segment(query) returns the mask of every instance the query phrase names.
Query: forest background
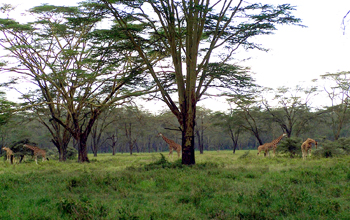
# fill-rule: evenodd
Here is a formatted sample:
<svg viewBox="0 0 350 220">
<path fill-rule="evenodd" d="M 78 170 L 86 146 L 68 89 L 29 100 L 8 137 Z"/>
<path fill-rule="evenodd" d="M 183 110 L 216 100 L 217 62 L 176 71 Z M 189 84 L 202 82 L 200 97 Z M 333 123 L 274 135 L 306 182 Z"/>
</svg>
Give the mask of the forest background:
<svg viewBox="0 0 350 220">
<path fill-rule="evenodd" d="M 296 137 L 302 140 L 311 137 L 321 142 L 327 140 L 337 140 L 341 137 L 346 137 L 348 126 L 348 90 L 349 86 L 347 80 L 349 72 L 338 72 L 321 76 L 320 81 L 324 80 L 326 86 L 322 88 L 315 86 L 307 87 L 297 86 L 292 88 L 284 87 L 273 89 L 257 86 L 243 94 L 239 94 L 228 100 L 230 109 L 222 111 L 214 111 L 204 108 L 198 110 L 196 122 L 196 148 L 203 152 L 203 150 L 238 149 L 255 149 L 259 145 L 279 136 L 282 132 L 286 131 L 289 137 Z M 135 103 L 140 103 L 133 98 L 127 107 L 112 106 L 98 118 L 89 137 L 89 148 L 95 155 L 99 152 L 115 151 L 122 152 L 144 152 L 161 151 L 166 149 L 161 139 L 157 137 L 158 131 L 180 143 L 180 136 L 176 130 L 179 126 L 171 113 L 166 111 L 155 113 L 151 113 Z M 1 136 L 2 146 L 9 145 L 20 140 L 29 140 L 46 149 L 55 149 L 51 143 L 50 134 L 42 126 L 48 119 L 38 118 L 38 112 L 23 112 L 9 116 L 5 110 L 11 104 L 3 96 L 3 119 Z M 322 107 L 313 107 L 313 101 L 320 97 L 327 98 L 329 105 Z M 72 138 L 71 146 L 75 145 Z"/>
</svg>

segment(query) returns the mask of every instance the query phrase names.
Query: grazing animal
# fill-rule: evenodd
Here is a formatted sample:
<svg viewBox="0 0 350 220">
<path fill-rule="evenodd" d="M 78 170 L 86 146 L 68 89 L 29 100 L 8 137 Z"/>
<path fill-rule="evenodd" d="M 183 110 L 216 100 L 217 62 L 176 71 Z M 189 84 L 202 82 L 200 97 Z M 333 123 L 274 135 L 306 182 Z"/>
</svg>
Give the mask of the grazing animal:
<svg viewBox="0 0 350 220">
<path fill-rule="evenodd" d="M 8 162 L 9 160 L 11 164 L 12 163 L 11 156 L 13 158 L 14 155 L 12 150 L 9 148 L 5 147 L 1 148 L 6 151 L 7 158 Z"/>
<path fill-rule="evenodd" d="M 46 158 L 46 151 L 38 147 L 33 146 L 25 144 L 24 143 L 23 147 L 27 148 L 33 151 L 33 155 L 35 158 L 36 165 L 37 163 L 38 165 L 37 160 L 37 156 L 42 156 L 42 161 L 48 160 L 48 158 Z"/>
<path fill-rule="evenodd" d="M 258 147 L 258 151 L 257 155 L 259 155 L 261 151 L 264 151 L 264 156 L 266 157 L 267 153 L 269 156 L 269 151 L 272 150 L 273 150 L 273 153 L 275 157 L 275 153 L 277 146 L 277 145 L 281 140 L 281 139 L 287 135 L 288 134 L 284 133 L 276 139 L 269 143 L 264 143 L 266 144 L 261 145 Z"/>
<path fill-rule="evenodd" d="M 307 156 L 311 157 L 311 152 L 312 144 L 314 144 L 317 150 L 317 141 L 314 140 L 310 138 L 308 138 L 301 146 L 302 156 L 304 160 L 305 160 Z"/>
<path fill-rule="evenodd" d="M 173 150 L 177 151 L 178 157 L 180 157 L 181 147 L 182 146 L 176 143 L 172 140 L 165 137 L 163 134 L 159 133 L 158 132 L 158 136 L 161 136 L 165 142 L 169 145 L 169 155 L 173 156 Z"/>
</svg>

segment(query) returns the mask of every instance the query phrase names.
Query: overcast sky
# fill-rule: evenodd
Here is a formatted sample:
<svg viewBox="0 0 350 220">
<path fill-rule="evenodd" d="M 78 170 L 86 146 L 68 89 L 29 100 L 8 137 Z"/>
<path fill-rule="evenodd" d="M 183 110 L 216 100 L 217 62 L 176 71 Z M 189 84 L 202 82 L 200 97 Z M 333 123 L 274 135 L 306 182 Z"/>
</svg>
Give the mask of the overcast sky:
<svg viewBox="0 0 350 220">
<path fill-rule="evenodd" d="M 281 86 L 287 86 L 292 87 L 298 84 L 301 85 L 310 84 L 312 79 L 320 78 L 319 76 L 328 72 L 334 73 L 340 71 L 350 71 L 350 14 L 347 19 L 347 27 L 344 34 L 342 23 L 343 18 L 350 9 L 350 0 L 344 0 L 322 1 L 300 0 L 265 0 L 261 3 L 267 3 L 278 4 L 289 3 L 296 7 L 295 16 L 303 20 L 302 24 L 308 27 L 306 28 L 295 26 L 280 26 L 274 35 L 265 36 L 257 38 L 257 41 L 270 50 L 269 52 L 251 51 L 247 53 L 237 54 L 237 59 L 243 59 L 251 57 L 251 59 L 239 65 L 249 66 L 254 74 L 253 76 L 259 85 L 275 88 Z M 10 3 L 22 10 L 44 3 L 66 5 L 71 5 L 80 1 L 70 0 L 51 1 L 47 0 L 16 0 Z M 220 110 L 212 106 L 213 110 Z M 257 1 L 249 0 L 251 2 L 259 2 Z"/>
<path fill-rule="evenodd" d="M 346 0 L 322 1 L 293 0 L 289 2 L 298 7 L 294 14 L 303 20 L 302 24 L 308 27 L 306 28 L 295 26 L 284 26 L 279 28 L 274 35 L 266 36 L 262 37 L 261 43 L 266 47 L 271 49 L 268 53 L 260 52 L 251 52 L 253 58 L 247 64 L 252 68 L 258 83 L 264 86 L 270 86 L 283 85 L 290 86 L 304 82 L 308 83 L 312 80 L 327 72 L 350 71 L 350 14 L 347 20 L 348 26 L 344 33 L 342 26 L 342 22 L 343 18 L 350 9 L 350 1 Z M 272 2 L 283 2 L 281 0 Z"/>
</svg>

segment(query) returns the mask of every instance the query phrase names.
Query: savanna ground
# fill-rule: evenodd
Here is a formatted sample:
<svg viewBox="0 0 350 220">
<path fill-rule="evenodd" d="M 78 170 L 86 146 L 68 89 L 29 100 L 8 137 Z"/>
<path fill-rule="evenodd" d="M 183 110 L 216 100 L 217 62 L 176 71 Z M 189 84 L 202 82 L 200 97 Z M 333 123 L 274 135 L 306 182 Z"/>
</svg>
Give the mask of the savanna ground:
<svg viewBox="0 0 350 220">
<path fill-rule="evenodd" d="M 196 165 L 189 167 L 180 165 L 182 161 L 173 159 L 169 163 L 166 151 L 163 158 L 160 153 L 120 154 L 113 156 L 109 154 L 99 154 L 97 158 L 90 155 L 91 163 L 80 164 L 74 161 L 62 163 L 52 159 L 36 165 L 34 161 L 27 161 L 21 164 L 12 165 L 1 159 L 0 166 L 0 219 L 166 219 L 305 219 L 350 219 L 350 157 L 320 159 L 314 158 L 304 161 L 300 158 L 273 157 L 267 158 L 256 156 L 256 151 L 237 151 L 235 155 L 230 151 L 196 153 Z"/>
</svg>

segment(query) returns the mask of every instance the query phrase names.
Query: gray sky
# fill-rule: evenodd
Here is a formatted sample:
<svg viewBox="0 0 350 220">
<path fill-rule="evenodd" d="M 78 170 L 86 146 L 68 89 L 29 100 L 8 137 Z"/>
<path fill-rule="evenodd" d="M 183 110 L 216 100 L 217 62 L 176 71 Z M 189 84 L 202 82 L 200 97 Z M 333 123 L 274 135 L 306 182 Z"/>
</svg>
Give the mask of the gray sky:
<svg viewBox="0 0 350 220">
<path fill-rule="evenodd" d="M 273 87 L 281 85 L 289 86 L 303 83 L 300 82 L 310 83 L 310 80 L 314 79 L 327 72 L 350 71 L 350 14 L 347 20 L 348 26 L 344 33 L 342 27 L 342 19 L 350 9 L 350 0 L 320 1 L 294 0 L 290 3 L 297 6 L 297 10 L 294 14 L 303 20 L 302 24 L 307 26 L 307 28 L 303 28 L 295 26 L 284 26 L 279 28 L 274 35 L 266 36 L 262 37 L 261 43 L 266 47 L 271 49 L 268 53 L 260 52 L 252 52 L 252 59 L 247 63 L 256 74 L 257 82 L 264 86 Z M 283 2 L 275 0 L 270 2 Z"/>
<path fill-rule="evenodd" d="M 251 57 L 251 59 L 239 64 L 245 66 L 249 66 L 254 74 L 253 76 L 259 85 L 276 88 L 280 86 L 294 87 L 296 85 L 310 85 L 312 79 L 320 78 L 319 76 L 328 72 L 334 73 L 340 71 L 350 71 L 350 16 L 347 18 L 348 26 L 344 33 L 342 25 L 342 19 L 350 9 L 350 0 L 344 0 L 324 1 L 302 0 L 263 0 L 262 3 L 280 4 L 287 3 L 297 7 L 294 15 L 302 19 L 302 24 L 308 26 L 305 28 L 294 26 L 280 26 L 274 35 L 264 36 L 258 37 L 256 42 L 260 43 L 266 48 L 270 49 L 270 52 L 250 51 L 237 54 L 237 59 L 243 59 Z M 49 0 L 15 0 L 12 4 L 22 11 L 31 7 L 44 3 L 66 5 L 71 5 L 80 1 L 70 0 L 51 1 Z M 200 102 L 214 110 L 222 110 L 227 107 L 224 103 L 224 101 L 218 101 L 216 105 L 214 100 Z M 259 2 L 252 0 L 248 0 L 251 2 Z M 155 106 L 152 102 L 151 106 Z"/>
</svg>

